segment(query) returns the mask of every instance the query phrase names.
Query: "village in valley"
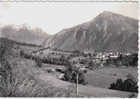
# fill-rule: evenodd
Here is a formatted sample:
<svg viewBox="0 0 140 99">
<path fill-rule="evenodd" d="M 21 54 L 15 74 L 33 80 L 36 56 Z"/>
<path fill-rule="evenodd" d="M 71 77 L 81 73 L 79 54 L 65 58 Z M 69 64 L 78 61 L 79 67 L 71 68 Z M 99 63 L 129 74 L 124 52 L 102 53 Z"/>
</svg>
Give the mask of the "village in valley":
<svg viewBox="0 0 140 99">
<path fill-rule="evenodd" d="M 69 82 L 81 84 L 85 86 L 92 85 L 90 86 L 95 86 L 103 88 L 110 88 L 112 83 L 117 81 L 117 79 L 121 79 L 124 80 L 129 79 L 129 77 L 137 82 L 138 81 L 137 77 L 138 75 L 135 71 L 137 68 L 138 62 L 137 64 L 138 58 L 138 54 L 136 53 L 129 53 L 111 52 L 113 51 L 105 52 L 84 52 L 76 50 L 72 51 L 68 51 L 55 48 L 47 47 L 47 48 L 32 50 L 26 52 L 22 51 L 20 51 L 21 55 L 23 55 L 23 57 L 29 59 L 33 59 L 38 65 L 38 67 L 42 68 L 42 70 L 46 72 L 52 76 L 55 77 L 60 80 Z M 105 84 L 101 83 L 103 78 L 101 77 L 105 77 L 104 83 Z M 79 78 L 81 75 L 81 78 L 78 79 L 78 83 L 76 77 L 78 74 Z M 131 81 L 131 83 L 135 84 L 135 82 Z"/>
<path fill-rule="evenodd" d="M 69 28 L 65 28 L 55 34 L 47 33 L 40 29 L 36 28 L 35 29 L 25 25 L 7 25 L 0 25 L 0 97 L 66 97 L 111 97 L 132 98 L 136 98 L 138 95 L 138 19 L 130 17 L 120 13 L 105 11 L 103 5 L 102 7 L 101 13 L 97 12 L 93 19 L 89 21 L 74 26 Z M 50 13 L 51 17 L 48 18 L 50 20 L 46 21 L 48 15 L 44 17 L 44 12 L 40 15 L 37 13 L 41 18 L 46 18 L 42 22 L 38 21 L 41 24 L 47 24 L 44 28 L 50 29 L 47 27 L 52 26 L 48 22 L 54 23 L 52 30 L 57 26 L 63 26 L 61 21 L 61 24 L 57 23 L 62 16 L 58 17 L 54 16 L 52 12 Z M 81 11 L 80 7 L 77 13 L 78 13 L 78 19 L 82 16 L 88 15 L 85 14 L 79 15 L 79 11 Z M 71 19 L 71 16 L 77 14 L 75 13 L 71 14 L 67 20 Z M 95 14 L 93 10 L 89 9 L 91 17 L 91 12 Z M 34 19 L 35 17 L 31 15 L 29 19 Z M 49 9 L 49 5 L 44 9 L 47 13 L 46 9 Z M 58 13 L 58 9 L 52 7 L 54 11 L 54 8 Z M 70 5 L 65 7 L 69 10 Z M 63 7 L 57 6 L 56 7 L 61 8 L 60 12 Z M 52 16 L 58 20 L 53 20 Z M 91 7 L 96 8 L 92 4 Z M 37 11 L 42 12 L 42 9 Z M 32 11 L 27 14 L 32 14 Z M 87 8 L 91 8 L 88 5 Z M 27 7 L 23 7 L 24 10 Z M 36 25 L 41 26 L 37 23 Z M 35 22 L 38 20 L 33 20 Z"/>
</svg>

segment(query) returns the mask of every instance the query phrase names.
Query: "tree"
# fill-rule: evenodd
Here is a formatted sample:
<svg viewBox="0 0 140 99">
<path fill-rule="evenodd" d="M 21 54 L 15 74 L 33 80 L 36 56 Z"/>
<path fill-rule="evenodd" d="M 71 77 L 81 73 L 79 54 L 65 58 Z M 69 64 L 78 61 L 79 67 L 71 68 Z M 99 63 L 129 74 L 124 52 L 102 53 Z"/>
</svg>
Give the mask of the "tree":
<svg viewBox="0 0 140 99">
<path fill-rule="evenodd" d="M 88 67 L 89 69 L 93 69 L 95 65 L 93 61 L 91 61 L 88 63 Z"/>
<path fill-rule="evenodd" d="M 128 78 L 126 80 L 122 81 L 122 79 L 117 79 L 116 83 L 112 83 L 109 88 L 110 89 L 112 89 L 124 91 L 134 92 L 138 92 L 138 87 L 137 82 L 132 79 Z"/>
<path fill-rule="evenodd" d="M 64 75 L 64 80 L 67 81 L 68 81 L 76 83 L 77 81 L 77 74 L 78 76 L 78 83 L 81 84 L 86 84 L 85 81 L 85 79 L 84 72 L 79 70 L 75 67 L 70 64 L 66 67 L 66 69 Z"/>
<path fill-rule="evenodd" d="M 38 57 L 36 57 L 35 60 L 36 66 L 41 67 L 42 67 L 42 62 L 40 58 Z"/>
</svg>

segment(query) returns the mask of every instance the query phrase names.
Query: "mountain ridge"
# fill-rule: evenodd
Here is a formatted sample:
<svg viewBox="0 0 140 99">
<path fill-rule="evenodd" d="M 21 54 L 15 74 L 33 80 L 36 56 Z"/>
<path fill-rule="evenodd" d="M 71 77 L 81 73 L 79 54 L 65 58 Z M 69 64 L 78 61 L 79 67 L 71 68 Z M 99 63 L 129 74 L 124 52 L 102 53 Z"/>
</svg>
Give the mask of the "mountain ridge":
<svg viewBox="0 0 140 99">
<path fill-rule="evenodd" d="M 132 18 L 118 14 L 110 12 L 104 11 L 104 12 L 95 17 L 94 19 L 88 22 L 82 23 L 84 24 L 77 25 L 71 28 L 64 29 L 56 34 L 48 40 L 47 39 L 46 46 L 49 46 L 58 48 L 66 50 L 81 50 L 104 51 L 108 51 L 113 50 L 111 51 L 129 52 L 133 52 L 138 51 L 137 44 L 138 46 L 138 20 L 136 20 Z"/>
<path fill-rule="evenodd" d="M 0 37 L 7 38 L 18 42 L 27 43 L 31 44 L 42 45 L 43 41 L 49 38 L 51 36 L 40 29 L 39 28 L 35 29 L 32 29 L 28 27 L 23 25 L 24 26 L 18 27 L 17 27 L 13 25 L 6 25 L 2 27 L 0 27 Z"/>
</svg>

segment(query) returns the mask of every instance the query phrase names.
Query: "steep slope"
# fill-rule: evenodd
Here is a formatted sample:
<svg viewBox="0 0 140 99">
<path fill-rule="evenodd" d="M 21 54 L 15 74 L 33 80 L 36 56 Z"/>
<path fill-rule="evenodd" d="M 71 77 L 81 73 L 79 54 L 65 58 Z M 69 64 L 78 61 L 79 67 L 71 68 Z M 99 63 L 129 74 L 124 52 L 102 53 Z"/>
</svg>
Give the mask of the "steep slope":
<svg viewBox="0 0 140 99">
<path fill-rule="evenodd" d="M 6 38 L 20 42 L 34 44 L 38 45 L 42 44 L 42 43 L 44 40 L 49 38 L 49 35 L 42 31 L 43 30 L 37 29 L 31 29 L 26 26 L 24 26 L 16 28 L 16 27 L 12 25 L 7 25 L 9 26 L 4 26 L 0 28 L 0 37 L 2 37 Z"/>
<path fill-rule="evenodd" d="M 106 11 L 100 14 L 92 20 L 90 22 L 84 23 L 68 29 L 65 29 L 61 31 L 52 37 L 47 41 L 46 46 L 49 46 L 66 50 L 82 50 L 101 51 L 112 51 L 129 52 L 133 52 L 138 51 L 138 20 L 137 20 L 127 17 L 117 14 L 110 12 L 106 12 Z"/>
<path fill-rule="evenodd" d="M 20 50 L 16 42 L 4 38 L 0 38 L 0 97 L 38 97 L 62 97 L 71 96 L 72 91 L 71 93 L 68 88 L 60 88 L 53 86 L 47 82 L 44 82 L 40 80 L 41 79 L 36 76 L 38 75 L 42 72 L 41 69 L 36 67 L 36 63 L 34 61 L 25 59 L 21 57 L 20 57 L 18 49 Z"/>
</svg>

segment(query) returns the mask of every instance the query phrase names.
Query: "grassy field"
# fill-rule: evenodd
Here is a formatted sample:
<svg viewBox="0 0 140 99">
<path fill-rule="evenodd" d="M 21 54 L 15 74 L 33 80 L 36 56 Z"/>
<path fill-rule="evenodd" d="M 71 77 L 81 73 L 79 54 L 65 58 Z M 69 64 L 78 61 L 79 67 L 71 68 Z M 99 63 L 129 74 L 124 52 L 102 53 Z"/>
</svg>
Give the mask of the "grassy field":
<svg viewBox="0 0 140 99">
<path fill-rule="evenodd" d="M 55 73 L 47 73 L 45 70 L 45 68 L 51 68 L 49 67 L 55 68 L 60 66 L 55 65 L 51 65 L 47 64 L 45 65 L 44 66 L 44 67 L 34 70 L 34 73 L 36 70 L 36 74 L 35 72 L 34 77 L 36 77 L 36 80 L 37 78 L 39 82 L 44 84 L 45 86 L 45 83 L 50 85 L 54 87 L 55 88 L 64 89 L 62 88 L 66 89 L 70 89 L 68 90 L 71 91 L 72 98 L 74 96 L 76 96 L 76 84 L 68 82 L 61 80 L 58 79 L 55 75 Z M 133 93 L 127 92 L 112 90 L 104 88 L 99 88 L 98 86 L 84 85 L 86 86 L 82 85 L 79 84 L 78 91 L 79 89 L 78 94 L 79 94 L 78 97 L 128 97 Z"/>
<path fill-rule="evenodd" d="M 0 49 L 0 54 L 2 57 L 0 63 L 0 70 L 1 76 L 0 74 L 0 79 L 3 83 L 3 85 L 0 81 L 0 96 L 7 96 L 11 97 L 15 96 L 34 97 L 75 97 L 76 95 L 76 89 L 75 84 L 58 79 L 55 72 L 54 73 L 50 73 L 46 72 L 46 68 L 51 68 L 64 67 L 60 65 L 55 65 L 45 64 L 44 63 L 42 67 L 38 67 L 34 60 L 28 59 L 26 59 L 22 57 L 18 54 L 17 49 L 14 48 L 12 44 L 10 45 L 11 44 L 7 45 L 4 41 L 4 45 L 0 43 L 2 49 Z M 77 96 L 92 97 L 128 97 L 133 93 L 113 90 L 107 89 L 108 85 L 114 81 L 119 77 L 121 77 L 125 78 L 128 73 L 132 73 L 132 75 L 137 76 L 137 69 L 135 68 L 112 68 L 108 67 L 104 68 L 97 69 L 94 71 L 90 71 L 90 69 L 86 75 L 86 81 L 90 84 L 83 86 L 85 85 L 79 85 L 78 89 L 79 91 L 79 95 Z M 12 83 L 11 81 L 12 78 Z"/>
<path fill-rule="evenodd" d="M 16 89 L 14 94 L 11 96 L 26 96 L 24 97 L 31 96 L 39 96 L 44 97 L 42 96 L 51 97 L 76 97 L 76 88 L 74 83 L 66 82 L 58 79 L 57 77 L 50 73 L 47 73 L 43 68 L 36 67 L 34 62 L 30 60 L 24 59 L 16 59 L 18 60 L 13 60 L 14 64 L 16 62 L 15 66 L 17 66 L 15 70 L 18 70 L 13 73 L 18 74 L 16 77 L 19 83 L 19 84 Z M 92 86 L 88 85 L 84 86 L 83 85 L 79 85 L 78 89 L 79 91 L 79 95 L 77 96 L 92 97 L 128 97 L 133 93 L 127 92 L 117 91 L 104 88 L 99 88 L 99 86 Z M 89 73 L 92 71 L 88 72 Z M 105 81 L 100 81 L 103 82 Z"/>
<path fill-rule="evenodd" d="M 115 82 L 118 78 L 126 79 L 127 75 L 130 74 L 134 76 L 136 79 L 138 76 L 137 70 L 138 71 L 136 67 L 121 68 L 120 66 L 119 68 L 113 67 L 102 67 L 104 68 L 97 69 L 93 71 L 88 71 L 88 73 L 86 75 L 86 81 L 87 81 L 89 85 L 91 85 L 103 88 L 107 88 L 109 87 L 111 83 Z"/>
</svg>

